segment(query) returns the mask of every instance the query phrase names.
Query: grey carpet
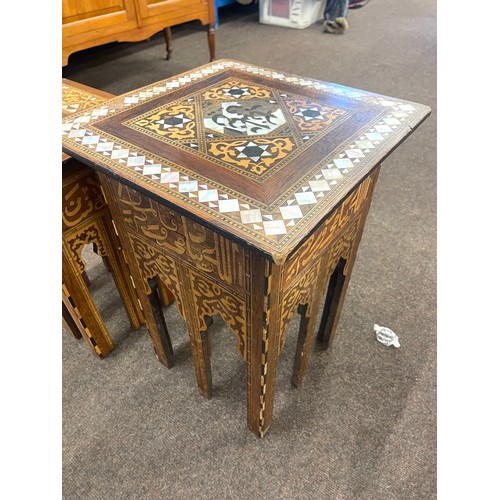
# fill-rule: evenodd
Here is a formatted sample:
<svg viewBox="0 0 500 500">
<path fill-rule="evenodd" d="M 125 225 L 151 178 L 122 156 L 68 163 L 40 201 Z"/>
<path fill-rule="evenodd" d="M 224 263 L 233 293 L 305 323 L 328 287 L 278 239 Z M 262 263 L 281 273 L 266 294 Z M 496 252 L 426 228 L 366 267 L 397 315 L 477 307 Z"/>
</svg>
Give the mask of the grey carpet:
<svg viewBox="0 0 500 500">
<path fill-rule="evenodd" d="M 116 291 L 99 258 L 86 251 L 93 294 L 116 343 L 116 350 L 103 361 L 92 355 L 84 343 L 63 334 L 63 493 L 65 499 L 279 499 L 427 499 L 436 497 L 436 35 L 435 2 L 430 0 L 377 0 L 349 14 L 350 30 L 343 36 L 323 34 L 320 23 L 301 31 L 258 24 L 257 8 L 234 6 L 221 10 L 221 26 L 217 33 L 217 56 L 231 58 L 429 104 L 435 113 L 387 160 L 382 169 L 338 329 L 330 352 L 313 352 L 302 388 L 295 390 L 289 385 L 299 322 L 292 322 L 279 366 L 273 427 L 263 441 L 256 438 L 246 429 L 245 367 L 235 350 L 234 337 L 219 318 L 213 324 L 213 355 L 214 399 L 207 401 L 197 394 L 185 325 L 174 307 L 165 309 L 176 353 L 176 366 L 169 371 L 156 361 L 146 329 L 132 332 Z M 117 94 L 163 79 L 207 62 L 206 34 L 193 23 L 173 28 L 174 52 L 172 61 L 163 61 L 164 47 L 161 35 L 137 44 L 112 44 L 74 54 L 63 76 Z M 402 347 L 398 350 L 377 343 L 372 330 L 374 322 L 390 327 L 399 334 Z"/>
</svg>

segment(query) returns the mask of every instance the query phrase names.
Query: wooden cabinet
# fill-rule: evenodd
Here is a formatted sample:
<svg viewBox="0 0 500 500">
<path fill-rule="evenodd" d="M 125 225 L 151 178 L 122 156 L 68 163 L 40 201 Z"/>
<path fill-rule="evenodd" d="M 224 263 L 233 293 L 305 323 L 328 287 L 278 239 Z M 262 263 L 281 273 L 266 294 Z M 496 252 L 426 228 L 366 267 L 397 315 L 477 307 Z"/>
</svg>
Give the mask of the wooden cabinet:
<svg viewBox="0 0 500 500">
<path fill-rule="evenodd" d="M 214 32 L 213 27 L 215 20 L 213 0 L 63 0 L 62 7 L 63 12 L 62 27 L 62 62 L 63 66 L 67 65 L 69 56 L 76 51 L 111 42 L 138 41 L 146 39 L 162 29 L 178 24 L 198 19 L 204 25 L 209 25 L 209 36 L 210 60 L 214 60 Z"/>
</svg>

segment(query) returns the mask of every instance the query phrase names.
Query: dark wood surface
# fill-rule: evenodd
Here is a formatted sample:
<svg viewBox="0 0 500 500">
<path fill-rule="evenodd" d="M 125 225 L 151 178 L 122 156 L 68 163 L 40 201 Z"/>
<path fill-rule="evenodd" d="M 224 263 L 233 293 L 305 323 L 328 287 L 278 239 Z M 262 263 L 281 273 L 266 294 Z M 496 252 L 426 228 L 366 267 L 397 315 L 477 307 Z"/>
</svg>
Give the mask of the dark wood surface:
<svg viewBox="0 0 500 500">
<path fill-rule="evenodd" d="M 254 247 L 280 263 L 362 179 L 421 123 L 430 112 L 428 107 L 363 91 L 280 73 L 233 61 L 221 60 L 170 79 L 147 86 L 114 99 L 100 108 L 67 120 L 63 137 L 64 150 L 112 176 L 185 213 L 189 213 L 202 224 Z M 215 114 L 217 121 L 215 128 L 210 120 Z M 231 102 L 236 108 L 228 111 Z M 256 122 L 263 126 L 251 127 Z"/>
</svg>

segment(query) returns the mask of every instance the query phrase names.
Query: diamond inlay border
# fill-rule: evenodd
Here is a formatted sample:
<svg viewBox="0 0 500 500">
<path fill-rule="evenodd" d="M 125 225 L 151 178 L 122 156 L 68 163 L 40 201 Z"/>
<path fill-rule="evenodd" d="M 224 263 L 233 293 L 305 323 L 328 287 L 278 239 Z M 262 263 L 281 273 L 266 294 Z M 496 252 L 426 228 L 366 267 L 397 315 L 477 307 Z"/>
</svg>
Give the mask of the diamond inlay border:
<svg viewBox="0 0 500 500">
<path fill-rule="evenodd" d="M 427 107 L 333 84 L 328 84 L 310 79 L 285 74 L 234 61 L 219 61 L 173 78 L 124 95 L 66 120 L 63 124 L 63 144 L 69 152 L 76 152 L 99 161 L 129 178 L 151 186 L 155 192 L 212 215 L 220 228 L 233 233 L 250 235 L 267 252 L 279 252 L 295 238 L 299 238 L 301 230 L 315 222 L 316 217 L 327 207 L 331 209 L 339 200 L 334 196 L 346 188 L 351 177 L 365 174 L 380 161 L 381 151 L 396 144 L 430 112 Z M 198 80 L 204 79 L 230 68 L 273 80 L 282 81 L 300 88 L 304 87 L 332 96 L 337 95 L 383 107 L 384 115 L 363 128 L 358 135 L 324 161 L 290 193 L 286 193 L 286 200 L 270 212 L 242 195 L 194 174 L 185 175 L 176 165 L 162 163 L 152 155 L 99 131 L 91 126 L 93 122 L 173 91 Z"/>
</svg>

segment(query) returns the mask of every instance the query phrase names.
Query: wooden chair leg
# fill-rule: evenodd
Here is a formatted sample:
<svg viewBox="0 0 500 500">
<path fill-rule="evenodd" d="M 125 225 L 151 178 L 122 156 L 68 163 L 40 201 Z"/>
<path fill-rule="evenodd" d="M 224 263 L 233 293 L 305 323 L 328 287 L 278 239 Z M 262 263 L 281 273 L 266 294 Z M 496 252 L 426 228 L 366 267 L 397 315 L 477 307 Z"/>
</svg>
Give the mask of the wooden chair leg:
<svg viewBox="0 0 500 500">
<path fill-rule="evenodd" d="M 169 27 L 165 27 L 163 31 L 165 39 L 166 47 L 166 60 L 170 60 L 172 52 L 172 37 L 171 28 Z"/>
<path fill-rule="evenodd" d="M 335 333 L 348 284 L 345 274 L 347 261 L 341 257 L 333 273 L 330 278 L 327 291 L 324 308 L 317 337 L 322 349 L 327 349 Z"/>
<path fill-rule="evenodd" d="M 207 33 L 210 57 L 210 62 L 214 61 L 215 59 L 215 28 L 213 24 L 209 24 Z"/>
</svg>

